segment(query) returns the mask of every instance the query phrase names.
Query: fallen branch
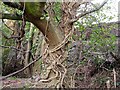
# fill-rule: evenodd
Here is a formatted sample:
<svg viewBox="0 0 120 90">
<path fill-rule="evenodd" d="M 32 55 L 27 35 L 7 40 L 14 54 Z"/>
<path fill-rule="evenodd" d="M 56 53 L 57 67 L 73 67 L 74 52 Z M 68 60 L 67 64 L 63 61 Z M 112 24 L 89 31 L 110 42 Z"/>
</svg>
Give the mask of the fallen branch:
<svg viewBox="0 0 120 90">
<path fill-rule="evenodd" d="M 17 71 L 5 76 L 2 78 L 0 78 L 0 81 L 5 79 L 9 77 L 19 73 L 23 71 L 29 67 L 29 66 L 33 64 L 41 58 L 43 57 L 41 56 L 38 57 L 38 58 L 28 64 L 28 65 L 21 69 Z"/>
</svg>

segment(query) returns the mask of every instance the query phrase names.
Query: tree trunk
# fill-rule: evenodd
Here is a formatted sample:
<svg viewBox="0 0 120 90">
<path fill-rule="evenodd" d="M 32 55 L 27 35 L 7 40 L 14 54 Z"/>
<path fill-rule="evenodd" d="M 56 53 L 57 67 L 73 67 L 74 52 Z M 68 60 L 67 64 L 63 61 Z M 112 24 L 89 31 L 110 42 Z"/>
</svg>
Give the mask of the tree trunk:
<svg viewBox="0 0 120 90">
<path fill-rule="evenodd" d="M 62 42 L 63 38 L 63 37 L 59 29 L 60 28 L 56 28 L 55 25 L 52 24 L 52 22 L 45 20 L 47 19 L 42 19 L 41 21 L 40 17 L 39 17 L 30 14 L 32 13 L 28 12 L 30 10 L 27 10 L 25 15 L 26 15 L 27 18 L 42 32 L 45 38 L 46 44 L 45 50 L 43 54 L 42 55 L 44 59 L 44 61 L 46 68 L 46 75 L 43 75 L 44 80 L 41 80 L 42 83 L 44 83 L 46 84 L 41 87 L 45 88 L 47 84 L 47 87 L 54 87 L 58 86 L 56 85 L 60 83 L 62 84 L 63 82 L 63 78 L 58 74 L 65 74 L 62 72 L 67 72 L 64 70 L 64 66 L 61 65 L 62 61 L 60 62 L 58 58 L 60 58 L 64 57 L 63 53 L 65 53 L 61 51 L 61 48 L 57 50 L 54 51 L 54 48 Z M 56 69 L 59 69 L 60 67 L 61 71 Z M 27 5 L 29 8 L 30 2 L 29 5 Z M 62 78 L 62 83 L 61 81 Z"/>
<path fill-rule="evenodd" d="M 30 53 L 31 55 L 30 51 L 32 47 L 33 41 L 33 34 L 34 36 L 33 30 L 33 26 L 34 25 L 30 24 L 30 28 L 28 40 L 27 47 L 27 53 L 26 53 L 24 62 L 24 66 L 26 66 L 30 63 L 31 59 L 30 61 L 31 57 Z M 33 69 L 31 65 L 29 68 L 28 68 L 24 71 L 27 77 L 31 77 L 32 75 L 33 70 L 31 69 Z"/>
<path fill-rule="evenodd" d="M 76 14 L 74 9 L 77 8 L 75 4 L 76 3 L 65 3 L 65 1 L 62 5 L 62 12 L 63 10 L 61 22 L 62 31 L 64 31 L 64 34 L 62 34 L 61 29 L 55 25 L 52 23 L 54 23 L 53 20 L 46 20 L 46 18 L 42 19 L 40 18 L 43 17 L 43 13 L 44 7 L 43 9 L 44 3 L 35 3 L 35 5 L 37 6 L 33 7 L 33 3 L 25 3 L 26 8 L 25 10 L 25 14 L 26 18 L 38 28 L 43 34 L 45 39 L 45 43 L 43 48 L 42 58 L 46 68 L 46 71 L 44 75 L 43 73 L 42 80 L 40 80 L 40 82 L 46 84 L 41 86 L 43 87 L 41 88 L 50 87 L 58 87 L 56 88 L 63 87 L 71 87 L 70 85 L 71 83 L 69 82 L 71 77 L 70 78 L 69 73 L 67 74 L 67 70 L 65 61 L 67 56 L 67 52 L 65 50 L 65 46 L 74 29 L 73 24 L 74 23 L 69 23 L 70 20 L 74 18 Z M 70 8 L 70 7 L 74 8 L 71 12 L 67 9 L 65 8 Z M 36 11 L 32 10 L 35 8 L 36 8 Z M 42 8 L 39 7 L 43 6 L 42 7 Z M 31 7 L 32 5 L 32 9 Z M 67 75 L 67 77 L 65 76 Z"/>
<path fill-rule="evenodd" d="M 33 45 L 36 45 L 37 43 L 37 49 L 35 50 L 35 54 L 33 54 L 37 57 L 39 57 L 41 54 L 41 49 L 43 40 L 43 36 L 42 33 L 41 33 L 38 31 L 36 31 L 34 35 L 34 38 Z M 33 75 L 39 75 L 41 73 L 42 69 L 41 66 L 42 68 L 42 63 L 41 59 L 39 60 L 33 64 Z"/>
</svg>

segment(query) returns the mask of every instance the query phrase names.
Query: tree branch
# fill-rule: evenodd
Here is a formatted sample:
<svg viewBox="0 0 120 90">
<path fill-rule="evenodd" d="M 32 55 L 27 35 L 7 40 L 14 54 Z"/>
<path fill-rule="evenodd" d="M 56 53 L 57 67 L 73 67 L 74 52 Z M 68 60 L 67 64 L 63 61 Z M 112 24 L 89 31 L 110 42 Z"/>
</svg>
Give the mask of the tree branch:
<svg viewBox="0 0 120 90">
<path fill-rule="evenodd" d="M 8 0 L 2 0 L 4 4 L 10 7 L 20 9 L 18 10 L 23 10 L 23 7 L 17 3 L 15 2 L 11 2 Z"/>
<path fill-rule="evenodd" d="M 1 13 L 0 11 L 0 19 L 4 19 L 17 20 L 23 20 L 22 17 L 22 15 L 13 14 Z M 24 20 L 28 21 L 30 20 L 26 19 Z"/>
<path fill-rule="evenodd" d="M 74 19 L 70 20 L 69 24 L 70 23 L 73 23 L 77 21 L 78 20 L 80 20 L 78 19 L 86 15 L 94 12 L 99 10 L 106 4 L 108 0 L 106 0 L 98 7 L 97 7 L 94 9 L 90 11 L 86 12 L 82 14 L 81 14 Z"/>
<path fill-rule="evenodd" d="M 5 19 L 18 20 L 22 20 L 22 15 L 17 15 L 13 14 L 1 13 L 0 11 L 0 19 Z"/>
<path fill-rule="evenodd" d="M 41 58 L 43 56 L 39 56 L 38 58 L 28 64 L 28 65 L 21 69 L 17 71 L 5 76 L 2 78 L 0 78 L 0 81 L 5 79 L 9 77 L 19 73 L 23 71 L 29 67 L 29 66 L 33 64 Z"/>
</svg>

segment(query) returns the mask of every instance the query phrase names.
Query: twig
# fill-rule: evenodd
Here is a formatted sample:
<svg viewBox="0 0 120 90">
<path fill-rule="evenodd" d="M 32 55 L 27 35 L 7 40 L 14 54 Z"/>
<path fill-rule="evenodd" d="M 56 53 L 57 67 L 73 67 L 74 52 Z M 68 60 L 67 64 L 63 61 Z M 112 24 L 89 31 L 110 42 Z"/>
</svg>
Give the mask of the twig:
<svg viewBox="0 0 120 90">
<path fill-rule="evenodd" d="M 113 69 L 114 79 L 114 88 L 116 88 L 116 73 L 115 69 Z"/>
<path fill-rule="evenodd" d="M 110 80 L 107 80 L 106 83 L 107 89 L 109 90 L 110 88 Z"/>
<path fill-rule="evenodd" d="M 105 55 L 109 53 L 107 52 L 90 52 L 88 51 L 89 54 L 96 55 Z"/>
<path fill-rule="evenodd" d="M 28 64 L 28 65 L 21 69 L 8 75 L 3 77 L 3 78 L 0 79 L 0 81 L 5 79 L 9 77 L 19 73 L 23 71 L 30 66 L 41 58 L 43 57 L 41 56 L 39 57 L 33 61 Z"/>
<path fill-rule="evenodd" d="M 110 52 L 110 55 L 117 61 L 119 61 L 119 58 L 112 52 Z"/>
<path fill-rule="evenodd" d="M 21 52 L 28 53 L 28 51 L 21 51 L 21 49 L 17 49 L 17 48 L 12 46 L 8 46 L 0 45 L 0 47 L 5 48 L 14 49 Z M 30 52 L 30 51 L 29 50 L 29 52 Z"/>
<path fill-rule="evenodd" d="M 2 23 L 9 29 L 12 31 L 13 31 L 4 21 L 2 18 Z"/>
<path fill-rule="evenodd" d="M 78 19 L 86 15 L 94 12 L 99 10 L 106 4 L 108 0 L 105 0 L 100 6 L 95 8 L 95 9 L 92 10 L 79 15 L 80 16 L 76 16 L 78 17 L 69 21 L 71 22 L 68 23 L 73 23 L 77 21 L 78 20 L 80 20 Z"/>
</svg>

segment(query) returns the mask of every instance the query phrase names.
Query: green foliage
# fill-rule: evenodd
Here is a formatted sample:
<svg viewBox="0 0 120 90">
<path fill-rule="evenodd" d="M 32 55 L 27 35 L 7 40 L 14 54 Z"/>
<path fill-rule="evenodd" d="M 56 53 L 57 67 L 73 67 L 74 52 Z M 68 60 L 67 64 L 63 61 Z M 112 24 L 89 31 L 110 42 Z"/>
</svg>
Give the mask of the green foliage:
<svg viewBox="0 0 120 90">
<path fill-rule="evenodd" d="M 120 86 L 120 82 L 117 82 L 117 86 Z"/>
<path fill-rule="evenodd" d="M 106 11 L 109 11 L 110 7 L 108 6 L 105 7 L 107 8 L 104 8 L 99 11 L 92 13 L 81 18 L 80 19 L 79 21 L 75 23 L 75 26 L 81 34 L 79 37 L 79 40 L 81 40 L 83 44 L 83 48 L 82 52 L 85 57 L 89 60 L 90 59 L 96 63 L 97 65 L 101 65 L 105 60 L 105 56 L 100 54 L 96 55 L 90 53 L 94 52 L 101 53 L 106 53 L 112 51 L 110 52 L 115 52 L 116 50 L 116 42 L 117 38 L 116 38 L 115 34 L 111 33 L 112 30 L 117 29 L 117 24 L 108 25 L 109 21 L 113 19 L 113 16 L 107 16 L 105 12 Z M 89 38 L 90 39 L 86 41 L 85 39 L 87 30 L 86 30 L 87 28 L 91 29 L 91 33 Z M 74 38 L 78 36 L 73 35 L 73 39 Z M 84 64 L 82 61 L 81 64 Z M 88 47 L 90 48 L 85 48 Z M 105 11 L 103 11 L 104 9 Z"/>
<path fill-rule="evenodd" d="M 101 77 L 97 77 L 95 81 L 94 82 L 98 83 L 101 87 L 106 84 L 106 81 L 109 80 L 109 77 L 103 76 Z"/>
<path fill-rule="evenodd" d="M 54 8 L 53 9 L 55 10 L 56 18 L 53 19 L 57 22 L 59 22 L 55 19 L 57 18 L 59 21 L 61 18 L 61 6 L 59 5 L 62 5 L 58 2 L 56 2 Z"/>
<path fill-rule="evenodd" d="M 89 45 L 93 46 L 95 48 L 92 48 L 92 50 L 102 52 L 100 51 L 104 52 L 109 51 L 114 51 L 115 47 L 115 43 L 116 39 L 115 35 L 111 34 L 110 35 L 110 31 L 113 29 L 98 28 L 93 29 L 93 32 L 92 32 L 90 40 Z M 107 27 L 106 25 L 105 27 Z"/>
<path fill-rule="evenodd" d="M 13 76 L 9 78 L 11 79 L 9 80 L 16 80 L 17 78 Z"/>
</svg>

